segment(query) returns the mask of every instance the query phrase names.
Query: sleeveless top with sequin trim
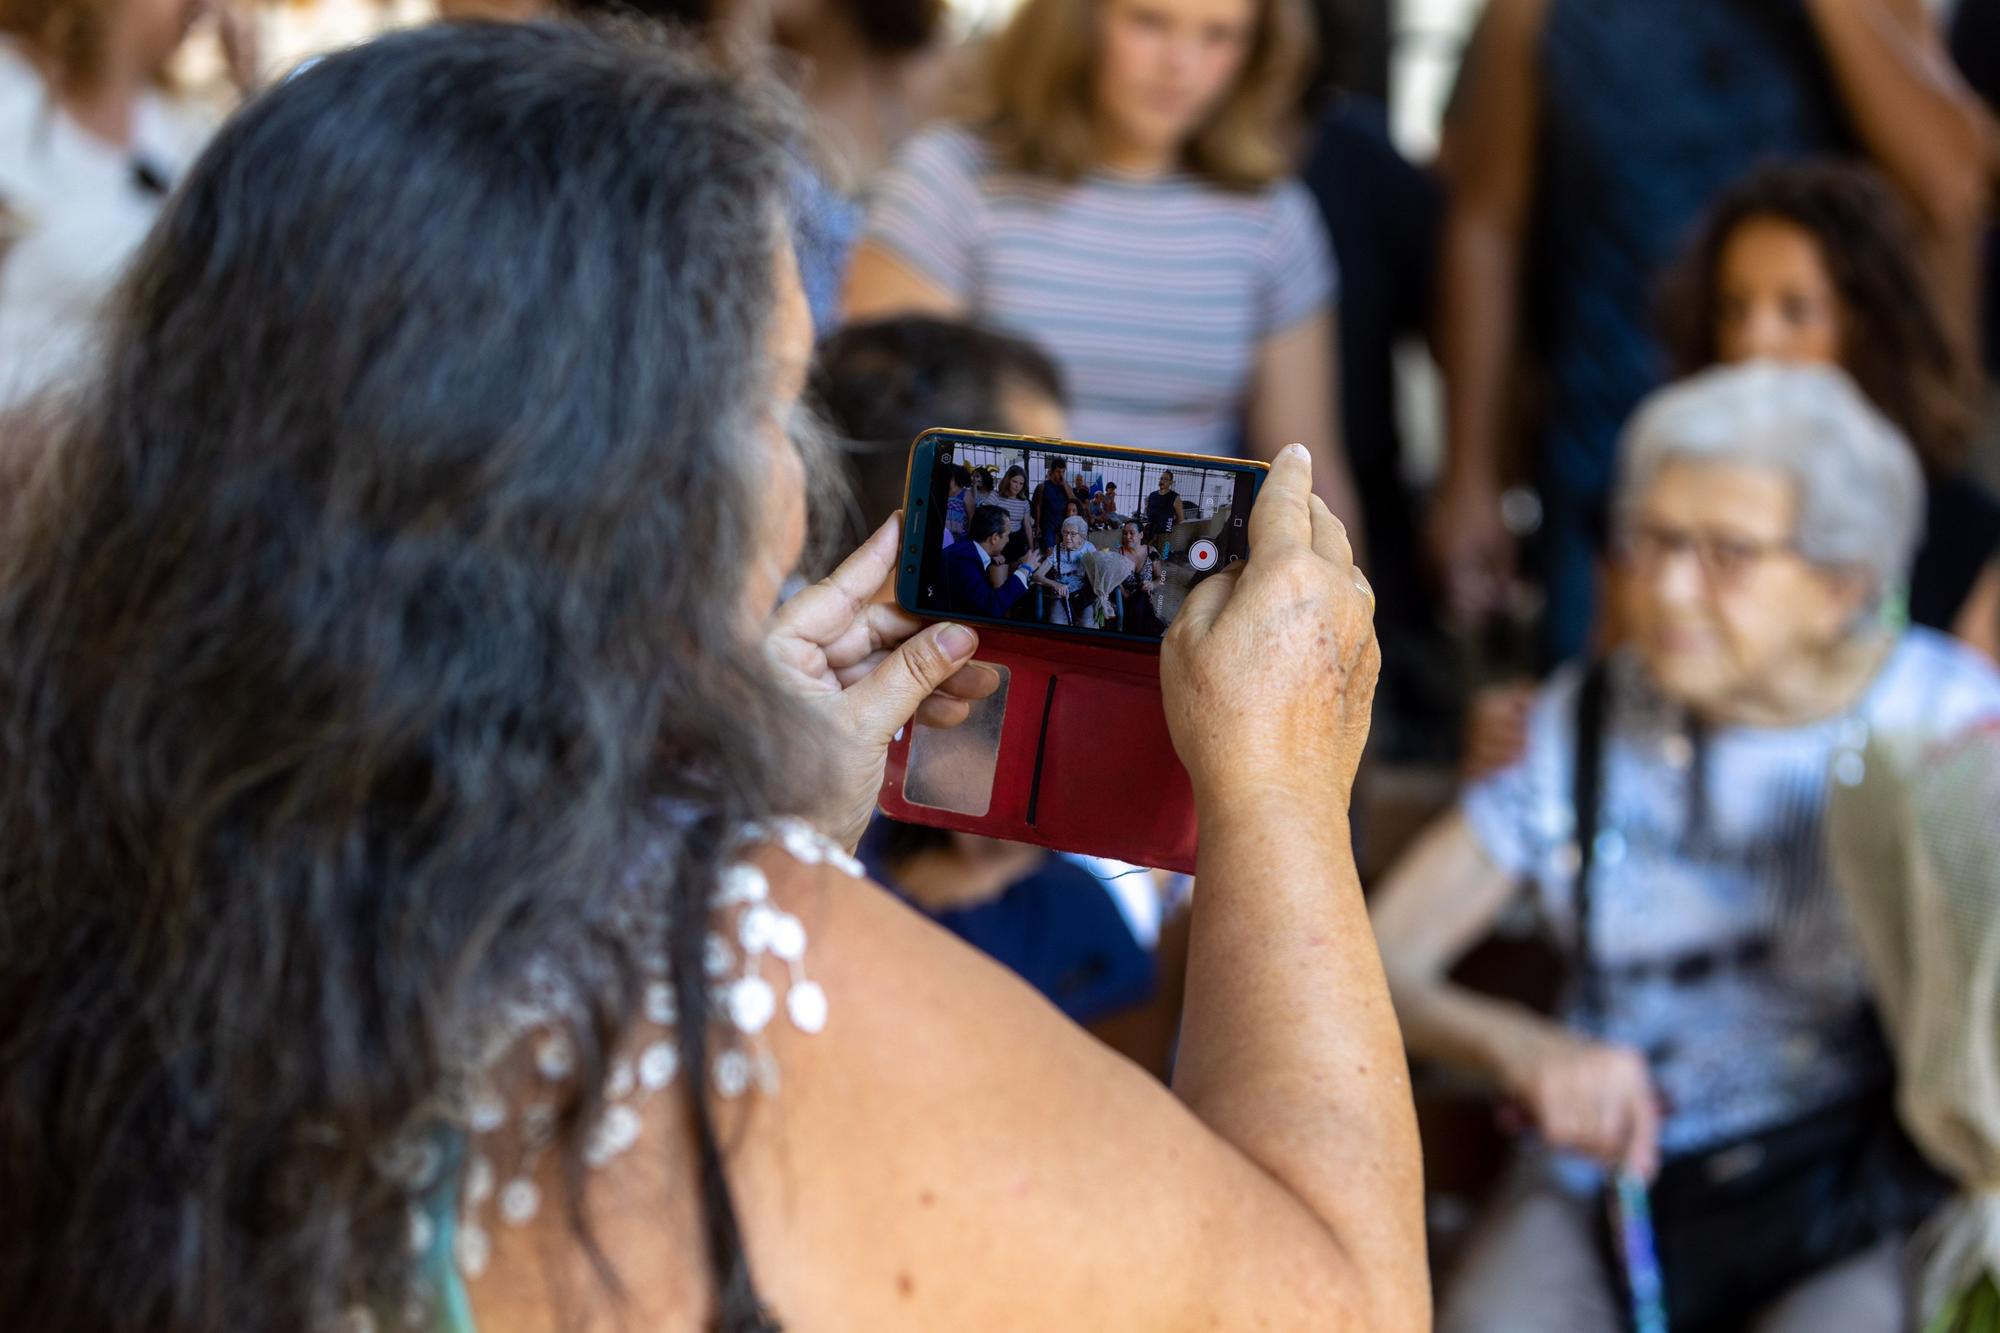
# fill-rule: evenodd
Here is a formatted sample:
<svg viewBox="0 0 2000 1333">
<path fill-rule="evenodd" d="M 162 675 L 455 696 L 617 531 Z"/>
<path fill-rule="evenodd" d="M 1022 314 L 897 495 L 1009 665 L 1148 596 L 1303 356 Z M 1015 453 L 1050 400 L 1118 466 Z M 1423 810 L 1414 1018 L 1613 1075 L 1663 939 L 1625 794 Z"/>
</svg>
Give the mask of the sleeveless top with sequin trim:
<svg viewBox="0 0 2000 1333">
<path fill-rule="evenodd" d="M 378 1153 L 377 1168 L 407 1193 L 409 1246 L 418 1260 L 412 1288 L 396 1299 L 348 1309 L 337 1325 L 338 1333 L 476 1333 L 465 1283 L 487 1270 L 494 1228 L 525 1226 L 544 1203 L 534 1176 L 557 1125 L 555 1095 L 574 1073 L 575 1053 L 563 1025 L 582 1013 L 580 1000 L 548 958 L 531 959 L 518 986 L 479 1035 L 446 1106 L 420 1131 Z M 819 1032 L 827 1021 L 827 996 L 805 973 L 806 933 L 800 920 L 772 903 L 765 874 L 746 859 L 750 851 L 773 845 L 805 865 L 829 864 L 854 879 L 866 878 L 862 866 L 844 850 L 799 820 L 745 828 L 710 900 L 710 928 L 703 953 L 711 1016 L 732 1036 L 713 1053 L 709 1083 L 724 1099 L 778 1091 L 778 1070 L 761 1036 L 782 1009 L 787 1022 L 802 1034 Z M 641 1105 L 673 1083 L 679 1071 L 676 994 L 670 981 L 664 906 L 649 903 L 643 887 L 660 882 L 665 849 L 649 843 L 632 868 L 612 923 L 637 941 L 644 986 L 636 1053 L 613 1061 L 603 1088 L 603 1110 L 585 1138 L 584 1161 L 601 1169 L 632 1148 L 641 1136 Z M 501 1061 L 526 1057 L 535 1091 L 509 1100 L 498 1092 L 493 1076 Z M 787 972 L 783 997 L 762 973 L 774 961 Z"/>
</svg>

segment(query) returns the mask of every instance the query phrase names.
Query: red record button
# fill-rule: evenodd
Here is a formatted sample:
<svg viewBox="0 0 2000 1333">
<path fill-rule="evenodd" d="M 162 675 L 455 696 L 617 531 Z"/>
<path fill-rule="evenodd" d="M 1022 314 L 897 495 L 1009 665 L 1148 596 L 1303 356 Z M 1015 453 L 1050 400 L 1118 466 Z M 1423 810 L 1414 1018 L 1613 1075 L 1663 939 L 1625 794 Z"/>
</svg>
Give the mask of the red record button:
<svg viewBox="0 0 2000 1333">
<path fill-rule="evenodd" d="M 1219 560 L 1219 549 L 1211 539 L 1204 538 L 1195 540 L 1189 547 L 1188 556 L 1190 565 L 1196 572 L 1206 572 L 1215 568 Z"/>
</svg>

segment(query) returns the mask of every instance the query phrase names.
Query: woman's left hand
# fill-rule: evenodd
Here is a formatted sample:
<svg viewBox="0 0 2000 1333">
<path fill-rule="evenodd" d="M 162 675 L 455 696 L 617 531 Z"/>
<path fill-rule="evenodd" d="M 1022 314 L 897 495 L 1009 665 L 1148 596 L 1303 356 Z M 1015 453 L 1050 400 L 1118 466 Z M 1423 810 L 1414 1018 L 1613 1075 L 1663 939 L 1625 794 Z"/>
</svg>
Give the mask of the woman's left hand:
<svg viewBox="0 0 2000 1333">
<path fill-rule="evenodd" d="M 888 746 L 899 731 L 913 720 L 944 728 L 964 721 L 971 703 L 997 690 L 1000 677 L 987 667 L 969 665 L 979 640 L 970 628 L 952 623 L 930 624 L 910 615 L 885 597 L 900 549 L 901 515 L 893 517 L 826 579 L 801 591 L 772 614 L 765 643 L 780 680 L 820 712 L 828 724 L 838 779 L 813 817 L 822 830 L 852 851 L 867 827 L 882 782 Z"/>
</svg>

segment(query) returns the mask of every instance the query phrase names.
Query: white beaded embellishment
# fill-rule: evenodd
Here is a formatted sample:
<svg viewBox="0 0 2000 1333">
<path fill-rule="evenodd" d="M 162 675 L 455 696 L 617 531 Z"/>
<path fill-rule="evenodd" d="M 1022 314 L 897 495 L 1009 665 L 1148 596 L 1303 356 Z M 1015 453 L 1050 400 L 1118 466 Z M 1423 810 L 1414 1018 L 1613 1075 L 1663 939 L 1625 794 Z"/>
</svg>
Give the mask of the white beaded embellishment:
<svg viewBox="0 0 2000 1333">
<path fill-rule="evenodd" d="M 491 1262 L 492 1228 L 526 1226 L 546 1203 L 534 1176 L 555 1133 L 557 1092 L 577 1072 L 577 1052 L 568 1033 L 583 1016 L 583 1006 L 559 968 L 546 956 L 529 962 L 518 992 L 497 1007 L 494 1027 L 468 1060 L 466 1082 L 449 1117 L 469 1133 L 458 1177 L 458 1214 L 450 1242 L 453 1260 L 464 1277 L 478 1278 Z M 702 952 L 709 1013 L 734 1039 L 714 1042 L 709 1085 L 725 1099 L 777 1089 L 777 1069 L 762 1037 L 781 1011 L 796 1030 L 810 1035 L 824 1030 L 828 1007 L 825 991 L 804 972 L 808 938 L 803 923 L 771 901 L 767 876 L 745 859 L 725 868 L 709 901 L 711 925 Z M 612 908 L 608 925 L 626 939 L 640 941 L 642 989 L 636 1049 L 613 1060 L 604 1079 L 602 1112 L 585 1133 L 583 1155 L 590 1167 L 604 1167 L 633 1148 L 642 1133 L 641 1103 L 674 1083 L 682 1062 L 675 1032 L 679 1007 L 669 971 L 665 909 L 648 894 L 666 866 L 666 850 L 658 842 L 648 845 L 626 876 L 626 898 Z M 376 1168 L 401 1186 L 411 1201 L 407 1238 L 412 1254 L 421 1258 L 440 1242 L 431 1196 L 443 1184 L 444 1152 L 435 1136 L 425 1134 L 376 1153 Z M 866 874 L 855 858 L 799 820 L 745 828 L 737 844 L 742 851 L 773 844 L 804 865 L 829 865 L 858 880 Z M 511 1106 L 492 1081 L 497 1066 L 521 1057 L 547 1092 L 533 1091 Z M 428 1327 L 432 1310 L 431 1293 L 413 1294 L 403 1321 L 410 1328 Z M 334 1327 L 375 1330 L 376 1313 L 356 1306 Z M 764 974 L 773 962 L 785 971 L 782 993 Z"/>
</svg>

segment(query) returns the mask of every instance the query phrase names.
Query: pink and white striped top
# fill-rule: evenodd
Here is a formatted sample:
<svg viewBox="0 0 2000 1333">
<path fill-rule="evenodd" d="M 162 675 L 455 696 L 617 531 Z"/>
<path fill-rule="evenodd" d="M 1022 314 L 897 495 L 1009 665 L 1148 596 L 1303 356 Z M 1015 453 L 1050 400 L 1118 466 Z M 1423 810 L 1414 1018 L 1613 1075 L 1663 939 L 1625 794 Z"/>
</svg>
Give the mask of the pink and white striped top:
<svg viewBox="0 0 2000 1333">
<path fill-rule="evenodd" d="M 1232 192 L 1185 173 L 1145 178 L 1099 170 L 1070 184 L 1006 169 L 983 138 L 964 127 L 943 127 L 913 137 L 873 188 L 865 237 L 965 303 L 969 317 L 1030 337 L 1057 358 L 1070 388 L 1072 432 L 1079 439 L 1215 455 L 1240 454 L 1245 410 L 1259 343 L 1328 308 L 1337 290 L 1335 263 L 1321 219 L 1304 187 L 1291 179 L 1261 191 Z"/>
</svg>

